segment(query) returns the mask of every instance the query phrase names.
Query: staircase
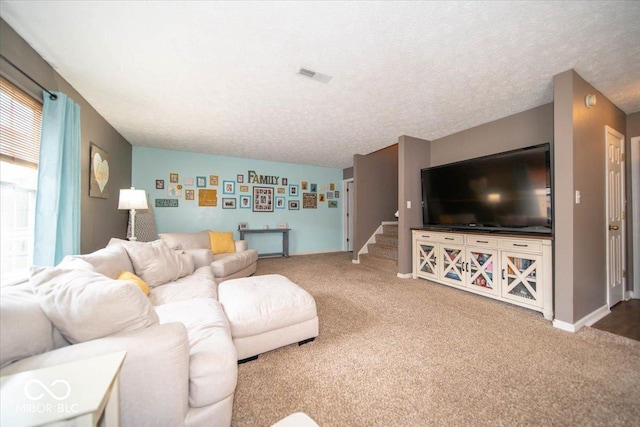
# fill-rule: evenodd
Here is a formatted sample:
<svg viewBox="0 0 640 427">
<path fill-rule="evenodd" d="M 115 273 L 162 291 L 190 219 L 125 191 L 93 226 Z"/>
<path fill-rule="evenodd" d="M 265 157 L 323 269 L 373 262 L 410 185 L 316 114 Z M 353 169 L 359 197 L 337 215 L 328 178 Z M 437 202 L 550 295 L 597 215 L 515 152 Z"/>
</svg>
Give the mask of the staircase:
<svg viewBox="0 0 640 427">
<path fill-rule="evenodd" d="M 398 224 L 382 224 L 382 234 L 375 234 L 375 243 L 369 243 L 367 246 L 368 253 L 359 255 L 360 264 L 395 274 L 398 272 L 397 266 L 398 252 Z"/>
</svg>

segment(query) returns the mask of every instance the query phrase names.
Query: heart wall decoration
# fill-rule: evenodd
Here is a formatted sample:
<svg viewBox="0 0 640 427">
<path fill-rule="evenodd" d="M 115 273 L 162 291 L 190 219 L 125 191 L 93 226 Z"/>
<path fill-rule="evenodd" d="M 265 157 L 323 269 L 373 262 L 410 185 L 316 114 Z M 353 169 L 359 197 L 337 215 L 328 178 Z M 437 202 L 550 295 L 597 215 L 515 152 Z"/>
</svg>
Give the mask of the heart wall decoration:
<svg viewBox="0 0 640 427">
<path fill-rule="evenodd" d="M 109 154 L 91 142 L 90 149 L 90 191 L 89 193 L 90 197 L 108 198 L 109 166 Z"/>
</svg>

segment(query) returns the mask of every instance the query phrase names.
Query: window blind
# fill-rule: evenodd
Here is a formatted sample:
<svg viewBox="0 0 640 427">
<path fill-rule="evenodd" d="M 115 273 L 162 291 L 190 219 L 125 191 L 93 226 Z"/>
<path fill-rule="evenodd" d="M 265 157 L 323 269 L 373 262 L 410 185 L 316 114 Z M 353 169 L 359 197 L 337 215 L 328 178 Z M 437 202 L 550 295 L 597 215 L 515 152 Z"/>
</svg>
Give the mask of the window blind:
<svg viewBox="0 0 640 427">
<path fill-rule="evenodd" d="M 39 153 L 42 122 L 42 104 L 4 78 L 0 76 L 0 156 L 2 160 L 33 167 L 37 167 L 39 159 Z"/>
</svg>

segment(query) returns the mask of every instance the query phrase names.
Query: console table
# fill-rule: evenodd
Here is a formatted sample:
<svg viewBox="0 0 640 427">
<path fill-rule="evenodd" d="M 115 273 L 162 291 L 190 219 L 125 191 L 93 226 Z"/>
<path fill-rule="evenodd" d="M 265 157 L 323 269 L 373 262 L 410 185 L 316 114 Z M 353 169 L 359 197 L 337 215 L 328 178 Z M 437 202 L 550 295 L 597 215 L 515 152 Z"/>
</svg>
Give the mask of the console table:
<svg viewBox="0 0 640 427">
<path fill-rule="evenodd" d="M 275 233 L 282 233 L 282 252 L 266 253 L 262 254 L 258 254 L 259 257 L 265 257 L 280 256 L 289 257 L 289 234 L 290 228 L 277 228 L 273 229 L 239 229 L 240 236 L 240 240 L 244 240 L 245 234 Z"/>
</svg>

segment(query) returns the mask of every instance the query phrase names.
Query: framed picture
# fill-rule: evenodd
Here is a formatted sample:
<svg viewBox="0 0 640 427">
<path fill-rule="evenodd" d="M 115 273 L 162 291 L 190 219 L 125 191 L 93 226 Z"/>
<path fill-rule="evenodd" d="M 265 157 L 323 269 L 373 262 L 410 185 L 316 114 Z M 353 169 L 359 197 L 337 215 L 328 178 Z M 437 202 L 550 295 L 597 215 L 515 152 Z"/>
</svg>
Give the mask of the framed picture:
<svg viewBox="0 0 640 427">
<path fill-rule="evenodd" d="M 187 186 L 193 186 L 194 180 L 192 177 L 185 177 L 184 180 L 184 185 Z"/>
<path fill-rule="evenodd" d="M 249 192 L 249 186 L 247 185 L 242 185 L 239 187 L 239 191 L 242 192 Z"/>
<path fill-rule="evenodd" d="M 238 174 L 236 179 L 237 183 L 243 183 L 244 181 L 244 176 L 242 174 Z"/>
<path fill-rule="evenodd" d="M 276 197 L 275 200 L 275 207 L 278 209 L 284 209 L 285 207 L 285 197 Z"/>
<path fill-rule="evenodd" d="M 318 201 L 321 202 L 325 202 L 325 193 L 319 193 L 318 196 Z"/>
<path fill-rule="evenodd" d="M 236 209 L 236 199 L 235 197 L 233 198 L 223 198 L 222 201 L 222 205 L 223 209 Z"/>
<path fill-rule="evenodd" d="M 313 183 L 309 185 L 311 186 L 310 187 L 309 191 L 312 193 L 317 193 L 317 184 Z"/>
<path fill-rule="evenodd" d="M 290 185 L 289 186 L 289 196 L 293 197 L 297 197 L 299 195 L 298 190 L 298 185 L 292 185 L 294 184 Z"/>
<path fill-rule="evenodd" d="M 156 189 L 164 189 L 164 180 L 158 179 L 155 180 L 155 185 Z"/>
<path fill-rule="evenodd" d="M 218 184 L 218 176 L 216 175 L 210 175 L 209 178 L 209 185 L 212 186 L 217 186 Z"/>
<path fill-rule="evenodd" d="M 308 182 L 306 181 L 302 181 L 301 184 L 301 191 L 308 191 Z"/>
<path fill-rule="evenodd" d="M 289 210 L 299 210 L 299 201 L 297 200 L 289 200 L 288 205 Z"/>
<path fill-rule="evenodd" d="M 206 177 L 204 176 L 199 176 L 197 177 L 196 178 L 196 186 L 200 188 L 203 188 L 207 186 L 206 183 Z"/>
<path fill-rule="evenodd" d="M 303 209 L 315 209 L 317 208 L 317 204 L 318 198 L 316 193 L 303 193 Z"/>
<path fill-rule="evenodd" d="M 233 181 L 223 181 L 223 194 L 235 194 L 235 182 Z"/>
<path fill-rule="evenodd" d="M 198 206 L 207 207 L 217 207 L 217 190 L 211 189 L 198 189 Z"/>
<path fill-rule="evenodd" d="M 250 209 L 252 204 L 251 203 L 251 196 L 249 195 L 241 195 L 240 198 L 240 208 L 243 209 Z"/>
<path fill-rule="evenodd" d="M 330 191 L 334 191 L 335 189 L 335 183 L 330 183 L 329 185 L 329 189 Z"/>
<path fill-rule="evenodd" d="M 246 222 L 240 222 L 238 228 L 240 230 L 247 230 L 248 228 L 248 223 Z"/>
<path fill-rule="evenodd" d="M 334 192 L 332 191 L 330 191 L 326 193 L 326 198 L 329 199 L 333 199 L 334 197 Z"/>
<path fill-rule="evenodd" d="M 340 193 L 337 189 L 335 192 L 334 190 L 334 196 L 337 200 L 339 197 Z"/>
<path fill-rule="evenodd" d="M 155 207 L 179 207 L 178 200 L 179 199 L 155 199 Z"/>
<path fill-rule="evenodd" d="M 335 200 L 329 200 L 328 203 L 328 207 L 331 208 L 337 208 L 338 206 L 338 202 Z"/>
<path fill-rule="evenodd" d="M 277 193 L 280 194 L 286 194 L 286 188 L 282 187 L 278 187 L 277 189 Z"/>
<path fill-rule="evenodd" d="M 195 200 L 195 190 L 191 189 L 186 189 L 185 192 L 185 200 Z"/>
<path fill-rule="evenodd" d="M 286 178 L 282 178 L 282 184 L 283 186 L 287 186 L 288 184 L 288 179 Z"/>
<path fill-rule="evenodd" d="M 170 197 L 182 197 L 182 186 L 180 185 L 169 185 L 167 189 L 167 196 Z"/>
<path fill-rule="evenodd" d="M 274 208 L 274 194 L 273 187 L 263 187 L 253 186 L 253 212 L 273 212 Z"/>
<path fill-rule="evenodd" d="M 90 176 L 89 197 L 108 198 L 108 189 L 107 185 L 109 180 L 109 154 L 96 145 L 92 143 L 90 145 Z"/>
<path fill-rule="evenodd" d="M 179 181 L 179 177 L 178 173 L 170 173 L 170 180 L 169 178 L 170 183 L 178 183 Z"/>
</svg>

